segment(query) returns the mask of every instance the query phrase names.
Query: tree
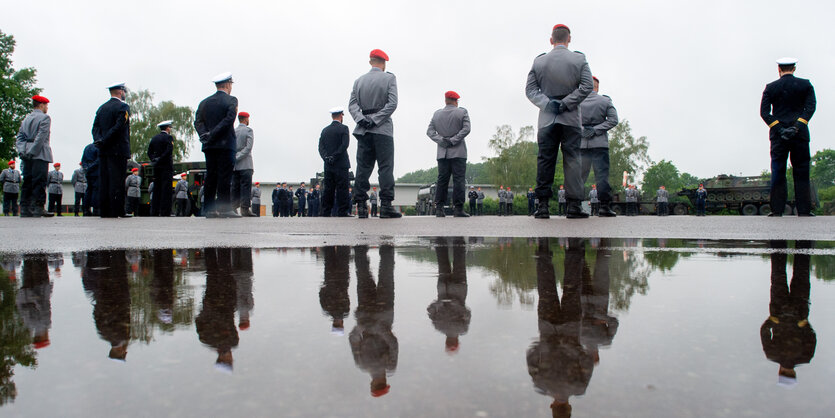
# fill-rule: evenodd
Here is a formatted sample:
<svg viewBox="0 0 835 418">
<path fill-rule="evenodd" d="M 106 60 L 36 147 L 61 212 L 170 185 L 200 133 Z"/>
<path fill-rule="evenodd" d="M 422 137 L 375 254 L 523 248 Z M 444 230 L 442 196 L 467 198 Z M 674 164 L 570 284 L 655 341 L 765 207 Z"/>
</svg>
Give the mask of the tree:
<svg viewBox="0 0 835 418">
<path fill-rule="evenodd" d="M 496 132 L 489 141 L 489 146 L 495 153 L 494 157 L 485 159 L 485 167 L 491 183 L 497 186 L 504 185 L 512 186 L 517 188 L 522 187 L 526 188 L 535 183 L 536 175 L 537 144 L 531 141 L 534 135 L 534 128 L 530 126 L 521 127 L 517 138 L 510 125 L 503 125 L 498 127 Z"/>
<path fill-rule="evenodd" d="M 8 277 L 8 272 L 0 268 L 0 406 L 15 401 L 17 391 L 14 379 L 14 370 L 16 365 L 33 368 L 37 366 L 37 355 L 31 345 L 32 339 L 30 331 L 26 327 L 17 311 L 15 303 L 17 291 L 15 281 Z"/>
<path fill-rule="evenodd" d="M 610 170 L 609 179 L 614 193 L 622 192 L 622 179 L 624 170 L 634 179 L 651 163 L 648 153 L 649 144 L 645 135 L 636 139 L 633 135 L 628 120 L 623 119 L 616 127 L 609 131 L 609 140 Z"/>
<path fill-rule="evenodd" d="M 0 159 L 1 167 L 6 168 L 6 162 L 17 155 L 14 147 L 15 137 L 22 121 L 32 108 L 31 96 L 41 93 L 41 89 L 36 87 L 36 69 L 29 67 L 14 71 L 11 58 L 16 44 L 13 35 L 7 35 L 0 29 Z"/>
<path fill-rule="evenodd" d="M 396 180 L 397 183 L 430 184 L 436 182 L 438 174 L 437 166 L 431 168 L 418 170 L 407 173 Z M 486 184 L 491 182 L 486 172 L 485 163 L 477 163 L 473 164 L 468 162 L 466 168 L 465 180 L 466 184 Z"/>
<path fill-rule="evenodd" d="M 173 120 L 172 131 L 174 138 L 174 161 L 181 161 L 187 157 L 195 136 L 193 125 L 194 111 L 189 107 L 176 105 L 170 101 L 164 101 L 158 104 L 153 103 L 154 94 L 147 90 L 140 90 L 136 92 L 130 92 L 127 96 L 127 102 L 131 108 L 131 144 L 132 158 L 136 161 L 148 161 L 147 152 L 148 145 L 153 136 L 159 133 L 158 123 L 167 120 Z"/>
<path fill-rule="evenodd" d="M 681 177 L 678 169 L 670 161 L 662 160 L 657 163 L 652 164 L 645 172 L 643 178 L 643 182 L 641 186 L 645 200 L 651 200 L 655 197 L 657 189 L 663 185 L 673 194 L 682 187 Z"/>
<path fill-rule="evenodd" d="M 817 189 L 820 190 L 835 186 L 835 150 L 831 149 L 824 149 L 819 151 L 812 157 L 810 175 L 812 181 Z"/>
</svg>

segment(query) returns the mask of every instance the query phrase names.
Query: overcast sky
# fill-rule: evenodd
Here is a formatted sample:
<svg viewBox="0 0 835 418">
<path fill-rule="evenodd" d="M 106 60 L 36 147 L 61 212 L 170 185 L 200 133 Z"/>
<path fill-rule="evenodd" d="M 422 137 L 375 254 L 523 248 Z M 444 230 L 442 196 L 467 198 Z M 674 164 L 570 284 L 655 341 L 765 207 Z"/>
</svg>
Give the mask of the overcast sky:
<svg viewBox="0 0 835 418">
<path fill-rule="evenodd" d="M 835 55 L 832 50 L 834 3 L 830 1 L 575 1 L 355 1 L 278 2 L 256 1 L 32 1 L 3 2 L 0 29 L 16 38 L 15 67 L 35 66 L 44 95 L 51 100 L 52 146 L 56 160 L 72 168 L 91 139 L 91 126 L 96 108 L 108 98 L 107 84 L 124 80 L 132 90 L 149 89 L 157 98 L 196 108 L 200 100 L 214 92 L 212 76 L 231 70 L 241 111 L 249 111 L 255 135 L 255 180 L 307 180 L 323 166 L 317 152 L 318 133 L 329 123 L 328 108 L 347 105 L 353 81 L 368 70 L 368 51 L 380 47 L 391 57 L 387 70 L 397 75 L 400 103 L 393 117 L 395 129 L 395 176 L 435 165 L 435 145 L 424 135 L 433 111 L 443 106 L 443 92 L 455 89 L 461 96 L 460 105 L 469 109 L 473 130 L 467 138 L 470 163 L 491 155 L 486 143 L 498 125 L 536 125 L 537 110 L 524 95 L 526 77 L 535 56 L 550 49 L 548 40 L 553 24 L 566 23 L 572 31 L 571 49 L 585 52 L 593 74 L 601 79 L 601 93 L 611 96 L 621 118 L 630 120 L 634 135 L 648 137 L 652 160 L 670 159 L 679 169 L 703 178 L 722 173 L 757 175 L 769 166 L 767 128 L 759 116 L 759 103 L 764 85 L 777 78 L 775 59 L 785 55 L 799 58 L 797 76 L 810 79 L 817 91 L 818 109 L 810 123 L 812 151 L 835 147 L 831 91 L 835 90 Z M 198 146 L 192 149 L 189 160 L 204 160 Z M 353 167 L 357 142 L 353 138 L 349 150 Z M 352 130 L 355 123 L 346 114 L 346 122 Z"/>
</svg>

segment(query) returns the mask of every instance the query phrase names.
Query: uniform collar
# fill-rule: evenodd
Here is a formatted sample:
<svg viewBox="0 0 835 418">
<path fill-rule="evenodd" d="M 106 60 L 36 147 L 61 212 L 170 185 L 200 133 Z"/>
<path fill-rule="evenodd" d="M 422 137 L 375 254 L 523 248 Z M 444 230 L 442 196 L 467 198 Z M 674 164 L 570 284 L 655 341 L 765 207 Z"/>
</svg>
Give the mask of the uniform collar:
<svg viewBox="0 0 835 418">
<path fill-rule="evenodd" d="M 458 106 L 451 104 L 447 104 L 449 105 L 445 105 L 445 109 L 452 107 L 453 108 L 457 108 Z"/>
<path fill-rule="evenodd" d="M 552 48 L 555 50 L 562 48 L 562 49 L 566 49 L 566 50 L 568 49 L 566 45 L 562 45 L 560 44 L 561 45 L 556 45 Z"/>
<path fill-rule="evenodd" d="M 377 67 L 372 67 L 370 71 L 371 72 L 377 71 L 381 71 L 383 70 Z"/>
</svg>

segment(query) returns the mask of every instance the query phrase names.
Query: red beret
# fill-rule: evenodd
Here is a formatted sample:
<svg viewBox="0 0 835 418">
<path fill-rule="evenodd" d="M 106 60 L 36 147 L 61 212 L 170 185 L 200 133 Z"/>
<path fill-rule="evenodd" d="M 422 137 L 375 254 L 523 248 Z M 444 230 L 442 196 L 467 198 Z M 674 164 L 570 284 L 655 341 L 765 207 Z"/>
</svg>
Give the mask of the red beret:
<svg viewBox="0 0 835 418">
<path fill-rule="evenodd" d="M 188 174 L 184 173 L 182 175 L 181 173 L 181 178 L 184 178 L 188 176 L 186 175 Z"/>
<path fill-rule="evenodd" d="M 595 76 L 593 76 L 593 80 L 599 82 L 599 79 Z"/>
<path fill-rule="evenodd" d="M 48 347 L 50 345 L 50 341 L 51 340 L 47 339 L 46 340 L 34 343 L 34 348 L 36 349 L 40 349 Z"/>
<path fill-rule="evenodd" d="M 140 170 L 137 168 L 132 168 L 131 171 L 133 172 L 137 172 Z"/>
<path fill-rule="evenodd" d="M 381 59 L 385 61 L 389 61 L 389 58 L 387 54 L 383 51 L 379 49 L 375 49 L 370 52 L 370 58 L 377 58 Z"/>
<path fill-rule="evenodd" d="M 246 118 L 250 117 L 250 114 L 247 112 L 240 112 L 238 115 L 238 117 L 242 117 Z"/>
<path fill-rule="evenodd" d="M 49 103 L 50 101 L 45 97 L 38 95 L 36 95 L 32 97 L 32 101 L 33 100 L 40 103 Z"/>
<path fill-rule="evenodd" d="M 260 182 L 255 182 L 255 185 L 260 185 Z"/>
<path fill-rule="evenodd" d="M 445 98 L 452 99 L 456 99 L 454 100 L 460 99 L 460 95 L 454 91 L 448 91 L 446 92 L 445 93 Z"/>
<path fill-rule="evenodd" d="M 54 162 L 54 167 L 60 167 L 61 165 L 60 163 L 56 162 L 55 164 Z"/>
<path fill-rule="evenodd" d="M 558 24 L 554 26 L 552 30 L 555 30 L 559 28 L 564 28 L 569 31 L 570 34 L 570 30 L 567 25 L 562 24 Z"/>
<path fill-rule="evenodd" d="M 9 167 L 10 166 L 15 165 L 15 161 L 13 160 L 12 160 L 8 162 Z"/>
</svg>

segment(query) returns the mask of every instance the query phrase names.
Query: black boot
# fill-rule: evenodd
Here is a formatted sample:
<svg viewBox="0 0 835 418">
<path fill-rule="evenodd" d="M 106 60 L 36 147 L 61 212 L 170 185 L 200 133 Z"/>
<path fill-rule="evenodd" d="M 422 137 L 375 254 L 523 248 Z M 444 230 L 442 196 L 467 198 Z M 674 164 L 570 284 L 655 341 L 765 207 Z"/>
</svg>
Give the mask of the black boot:
<svg viewBox="0 0 835 418">
<path fill-rule="evenodd" d="M 539 203 L 538 203 L 536 211 L 534 213 L 534 218 L 539 219 L 549 219 L 550 217 L 549 208 L 549 204 L 547 199 L 540 199 Z"/>
<path fill-rule="evenodd" d="M 31 212 L 33 217 L 53 217 L 55 213 L 45 211 L 43 207 L 39 206 L 35 206 L 31 208 L 32 212 Z"/>
<path fill-rule="evenodd" d="M 442 205 L 436 204 L 435 213 L 436 211 L 435 216 L 438 217 L 443 217 L 447 216 L 445 214 L 444 205 Z"/>
<path fill-rule="evenodd" d="M 257 215 L 251 211 L 252 210 L 248 207 L 241 207 L 240 209 L 240 213 L 242 217 L 257 217 Z"/>
<path fill-rule="evenodd" d="M 357 203 L 357 214 L 358 218 L 363 219 L 367 219 L 368 217 L 368 208 L 365 201 L 360 201 L 358 202 Z"/>
<path fill-rule="evenodd" d="M 569 201 L 567 206 L 566 215 L 566 219 L 584 219 L 589 217 L 589 214 L 584 212 L 581 205 L 579 201 Z"/>
<path fill-rule="evenodd" d="M 402 214 L 397 211 L 391 206 L 390 202 L 386 203 L 383 203 L 380 208 L 379 213 L 379 218 L 383 219 L 390 218 L 401 218 Z"/>
<path fill-rule="evenodd" d="M 601 202 L 599 207 L 598 210 L 597 216 L 602 217 L 615 217 L 618 215 L 613 211 L 612 211 L 610 207 L 609 202 Z"/>
<path fill-rule="evenodd" d="M 454 208 L 454 212 L 453 216 L 456 217 L 461 217 L 465 218 L 470 216 L 464 211 L 462 206 L 457 206 Z"/>
<path fill-rule="evenodd" d="M 34 217 L 33 211 L 31 206 L 27 205 L 21 205 L 19 209 L 19 216 L 22 217 Z"/>
</svg>

